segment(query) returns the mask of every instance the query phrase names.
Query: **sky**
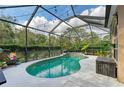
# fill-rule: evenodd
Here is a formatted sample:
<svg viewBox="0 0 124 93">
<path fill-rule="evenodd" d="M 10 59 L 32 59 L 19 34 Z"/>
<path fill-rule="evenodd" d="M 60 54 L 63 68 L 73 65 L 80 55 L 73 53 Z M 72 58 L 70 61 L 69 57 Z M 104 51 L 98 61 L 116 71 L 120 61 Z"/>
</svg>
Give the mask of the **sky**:
<svg viewBox="0 0 124 93">
<path fill-rule="evenodd" d="M 43 10 L 44 9 L 39 8 L 39 9 L 33 19 L 30 24 L 30 26 L 38 28 L 42 30 L 49 31 L 51 31 L 60 21 L 60 20 Z M 0 14 L 2 15 L 2 14 L 7 16 L 11 16 L 17 19 L 16 21 L 21 24 L 25 24 L 24 25 L 28 22 L 27 21 L 31 15 L 33 10 L 35 9 L 35 6 L 30 6 L 32 7 L 15 8 L 6 9 L 0 10 Z M 81 15 L 98 16 L 105 16 L 105 6 L 91 5 L 74 5 L 76 6 L 72 6 L 74 7 L 74 12 L 75 10 L 76 15 Z M 54 14 L 64 20 L 65 19 L 71 16 L 74 16 L 73 12 L 71 8 L 71 6 L 67 5 L 63 5 L 59 6 L 61 5 L 56 6 L 52 5 L 50 7 L 50 5 L 48 6 L 42 6 L 47 9 Z M 67 22 L 73 26 L 74 27 L 81 25 L 86 24 L 86 23 L 77 18 L 73 18 L 67 21 Z M 69 26 L 64 23 L 63 23 L 55 29 L 55 32 L 59 34 L 60 33 L 61 33 L 66 30 Z"/>
<path fill-rule="evenodd" d="M 14 17 L 14 16 L 18 18 L 16 19 L 20 19 L 21 18 L 23 21 L 28 19 L 30 16 L 30 15 L 35 8 L 35 6 L 30 6 L 32 7 L 26 7 L 14 8 L 6 9 L 2 9 L 2 13 L 5 15 L 8 15 Z M 56 9 L 55 6 L 53 5 L 49 6 L 42 6 L 45 7 L 47 10 L 48 8 L 50 12 L 55 13 L 57 13 L 55 14 L 59 16 L 62 15 L 64 13 L 66 12 L 64 11 L 71 10 L 71 7 L 69 5 L 65 5 L 61 6 L 63 5 L 59 6 L 61 5 L 56 6 Z M 74 7 L 75 11 L 77 15 L 78 15 L 84 11 L 84 10 L 98 7 L 98 5 L 77 5 L 75 6 Z M 38 12 L 41 12 L 36 14 L 38 16 L 44 16 L 48 19 L 50 19 L 48 20 L 52 19 L 52 16 L 48 16 L 50 15 L 46 12 L 42 10 L 44 9 L 39 9 Z M 73 15 L 73 13 L 74 12 L 70 11 L 70 15 Z M 62 20 L 63 19 L 67 16 L 61 16 Z M 26 16 L 22 16 L 22 19 L 21 16 L 22 15 L 28 15 Z M 57 12 L 54 11 L 56 10 Z"/>
</svg>

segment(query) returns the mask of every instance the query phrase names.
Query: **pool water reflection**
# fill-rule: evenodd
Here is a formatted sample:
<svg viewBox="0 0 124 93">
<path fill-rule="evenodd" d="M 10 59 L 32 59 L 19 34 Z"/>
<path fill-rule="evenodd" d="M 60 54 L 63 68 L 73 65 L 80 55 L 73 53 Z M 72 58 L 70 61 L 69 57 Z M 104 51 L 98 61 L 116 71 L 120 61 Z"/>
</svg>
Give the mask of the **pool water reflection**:
<svg viewBox="0 0 124 93">
<path fill-rule="evenodd" d="M 26 71 L 31 75 L 38 77 L 47 78 L 52 78 L 64 76 L 69 75 L 76 72 L 80 69 L 80 65 L 79 63 L 80 59 L 79 58 L 65 57 L 59 57 L 57 58 L 51 59 L 38 62 L 29 66 L 30 67 L 27 67 Z"/>
</svg>

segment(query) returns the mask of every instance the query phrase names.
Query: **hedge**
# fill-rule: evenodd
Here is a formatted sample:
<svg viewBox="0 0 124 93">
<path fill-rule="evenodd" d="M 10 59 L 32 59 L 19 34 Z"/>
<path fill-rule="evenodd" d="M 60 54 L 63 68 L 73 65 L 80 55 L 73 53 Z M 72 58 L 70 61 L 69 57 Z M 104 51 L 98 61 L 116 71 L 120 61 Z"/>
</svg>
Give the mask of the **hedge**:
<svg viewBox="0 0 124 93">
<path fill-rule="evenodd" d="M 12 50 L 20 51 L 24 51 L 25 50 L 25 46 L 11 45 L 0 45 L 0 49 L 1 48 L 5 50 L 7 50 L 14 51 Z M 61 49 L 61 47 L 59 46 L 54 47 L 50 47 L 44 46 L 45 47 L 41 46 L 29 46 L 26 48 L 30 51 L 31 50 L 37 49 L 35 50 L 46 50 L 50 48 L 51 49 Z"/>
</svg>

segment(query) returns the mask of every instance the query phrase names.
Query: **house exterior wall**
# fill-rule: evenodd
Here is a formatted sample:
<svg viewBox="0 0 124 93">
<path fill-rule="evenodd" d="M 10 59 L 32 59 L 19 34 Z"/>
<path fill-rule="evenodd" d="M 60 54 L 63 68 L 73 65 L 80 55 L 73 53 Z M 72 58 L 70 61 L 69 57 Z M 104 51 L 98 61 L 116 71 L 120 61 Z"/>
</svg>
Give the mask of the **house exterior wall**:
<svg viewBox="0 0 124 93">
<path fill-rule="evenodd" d="M 123 84 L 124 82 L 124 11 L 123 13 L 124 9 L 124 5 L 119 5 L 118 7 L 117 5 L 117 10 L 113 12 L 116 13 L 117 11 L 117 15 L 111 15 L 112 19 L 111 24 L 109 27 L 110 27 L 111 37 L 111 42 L 113 46 L 111 51 L 112 55 L 112 58 L 116 61 L 117 65 L 117 77 L 118 81 L 122 82 Z"/>
<path fill-rule="evenodd" d="M 122 4 L 120 7 L 119 5 L 117 9 L 118 15 L 118 25 L 117 29 L 118 35 L 118 57 L 117 72 L 117 78 L 120 82 L 124 83 L 124 7 Z"/>
</svg>

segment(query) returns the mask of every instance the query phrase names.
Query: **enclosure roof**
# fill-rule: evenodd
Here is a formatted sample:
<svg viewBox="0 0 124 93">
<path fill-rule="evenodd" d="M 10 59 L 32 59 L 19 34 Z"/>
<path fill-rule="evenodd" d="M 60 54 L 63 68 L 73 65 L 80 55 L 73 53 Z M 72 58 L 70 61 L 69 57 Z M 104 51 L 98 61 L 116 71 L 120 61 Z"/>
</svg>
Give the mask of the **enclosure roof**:
<svg viewBox="0 0 124 93">
<path fill-rule="evenodd" d="M 67 33 L 69 28 L 74 29 L 78 27 L 78 28 L 82 27 L 93 26 L 97 28 L 102 30 L 103 31 L 107 32 L 107 30 L 105 28 L 104 30 L 105 12 L 105 7 L 107 6 L 89 5 L 47 5 L 49 6 L 45 5 L 43 6 L 41 5 L 22 5 L 18 6 L 0 6 L 0 21 L 3 21 L 11 23 L 17 25 L 16 28 L 20 28 L 22 27 L 29 28 L 31 29 L 40 31 L 57 35 L 63 35 L 66 31 Z M 74 32 L 79 36 L 77 31 Z"/>
<path fill-rule="evenodd" d="M 108 25 L 109 15 L 110 15 L 111 5 L 107 5 L 106 7 L 105 20 L 105 27 L 109 26 Z"/>
</svg>

